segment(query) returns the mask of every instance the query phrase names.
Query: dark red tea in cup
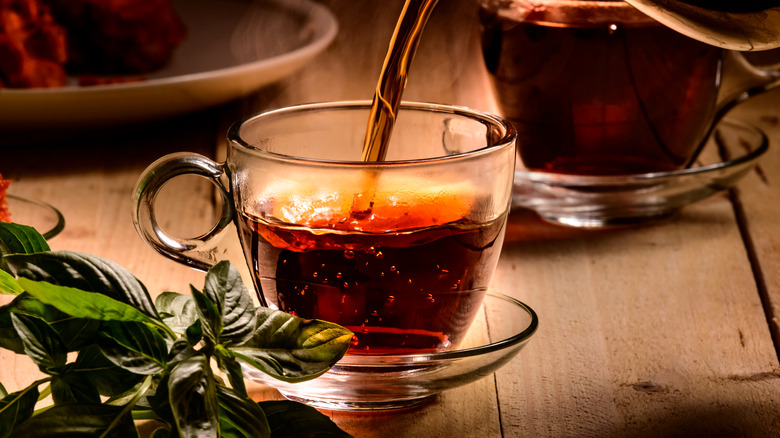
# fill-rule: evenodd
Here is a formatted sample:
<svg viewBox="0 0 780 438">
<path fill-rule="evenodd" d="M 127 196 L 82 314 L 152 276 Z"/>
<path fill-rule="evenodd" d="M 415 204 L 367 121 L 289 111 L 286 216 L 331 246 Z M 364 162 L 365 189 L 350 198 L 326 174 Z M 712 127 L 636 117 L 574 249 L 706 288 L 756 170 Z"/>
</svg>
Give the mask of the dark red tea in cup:
<svg viewBox="0 0 780 438">
<path fill-rule="evenodd" d="M 239 225 L 247 257 L 256 270 L 253 274 L 259 290 L 274 290 L 277 297 L 268 297 L 284 311 L 304 317 L 321 319 L 338 323 L 354 332 L 351 354 L 393 354 L 433 352 L 448 349 L 461 341 L 481 304 L 500 251 L 506 216 L 480 223 L 463 219 L 468 209 L 463 196 L 444 193 L 422 193 L 402 200 L 396 192 L 376 193 L 371 211 L 354 211 L 350 206 L 324 200 L 314 206 L 307 204 L 296 210 L 295 202 L 277 200 L 287 210 L 283 214 L 294 216 L 296 224 L 275 223 L 242 214 Z"/>
<path fill-rule="evenodd" d="M 518 151 L 525 166 L 532 170 L 589 175 L 615 175 L 676 170 L 689 165 L 713 118 L 720 81 L 722 51 L 684 36 L 661 25 L 621 1 L 551 1 L 523 10 L 524 2 L 499 2 L 484 0 L 481 13 L 484 58 L 494 87 L 500 111 L 518 130 Z"/>
</svg>

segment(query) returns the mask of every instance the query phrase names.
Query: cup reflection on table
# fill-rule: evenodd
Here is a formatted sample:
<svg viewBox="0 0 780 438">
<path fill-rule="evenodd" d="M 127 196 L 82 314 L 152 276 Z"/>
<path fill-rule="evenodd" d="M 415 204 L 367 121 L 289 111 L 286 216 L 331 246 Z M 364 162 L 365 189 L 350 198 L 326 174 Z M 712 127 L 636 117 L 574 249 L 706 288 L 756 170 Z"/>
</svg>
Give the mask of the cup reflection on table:
<svg viewBox="0 0 780 438">
<path fill-rule="evenodd" d="M 721 79 L 722 50 L 691 39 L 663 26 L 622 1 L 597 1 L 543 0 L 531 6 L 527 0 L 482 0 L 480 12 L 484 55 L 501 113 L 517 127 L 519 152 L 525 166 L 531 170 L 587 175 L 612 175 L 672 171 L 688 166 L 696 156 L 714 118 Z"/>
<path fill-rule="evenodd" d="M 429 104 L 406 104 L 400 109 L 386 161 L 379 163 L 360 162 L 370 102 L 339 102 L 292 107 L 260 114 L 235 124 L 228 133 L 228 157 L 223 165 L 194 154 L 178 154 L 158 160 L 142 176 L 138 183 L 137 228 L 148 243 L 169 257 L 202 269 L 213 263 L 213 242 L 227 223 L 234 220 L 260 302 L 302 317 L 322 319 L 343 325 L 356 333 L 349 354 L 389 354 L 434 352 L 452 348 L 461 341 L 479 309 L 500 254 L 510 205 L 515 157 L 515 131 L 498 117 L 462 108 Z M 210 177 L 226 201 L 222 221 L 206 238 L 183 240 L 166 234 L 151 221 L 155 192 L 167 179 L 183 173 L 196 173 Z M 218 180 L 223 170 L 230 179 L 229 189 Z"/>
</svg>

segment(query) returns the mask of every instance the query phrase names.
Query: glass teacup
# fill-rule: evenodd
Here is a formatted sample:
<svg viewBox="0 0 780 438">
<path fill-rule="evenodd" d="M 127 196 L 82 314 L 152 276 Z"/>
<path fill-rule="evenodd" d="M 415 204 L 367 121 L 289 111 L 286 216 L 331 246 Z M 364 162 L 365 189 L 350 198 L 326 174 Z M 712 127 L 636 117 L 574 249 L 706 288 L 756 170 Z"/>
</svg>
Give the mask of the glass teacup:
<svg viewBox="0 0 780 438">
<path fill-rule="evenodd" d="M 510 206 L 515 159 L 515 131 L 499 117 L 463 108 L 431 104 L 406 104 L 400 109 L 386 162 L 360 162 L 370 102 L 339 102 L 306 105 L 265 112 L 237 123 L 229 130 L 227 163 L 220 164 L 197 154 L 184 153 L 169 155 L 151 165 L 140 178 L 135 191 L 134 221 L 141 236 L 163 255 L 202 270 L 216 262 L 220 252 L 215 249 L 228 223 L 235 222 L 259 301 L 302 317 L 328 320 L 349 328 L 356 334 L 349 354 L 392 354 L 437 352 L 456 346 L 470 326 L 488 288 L 501 249 Z M 162 185 L 172 177 L 188 173 L 210 177 L 224 201 L 220 221 L 210 233 L 194 240 L 170 236 L 155 223 L 154 200 Z M 229 186 L 220 180 L 226 174 Z"/>
</svg>

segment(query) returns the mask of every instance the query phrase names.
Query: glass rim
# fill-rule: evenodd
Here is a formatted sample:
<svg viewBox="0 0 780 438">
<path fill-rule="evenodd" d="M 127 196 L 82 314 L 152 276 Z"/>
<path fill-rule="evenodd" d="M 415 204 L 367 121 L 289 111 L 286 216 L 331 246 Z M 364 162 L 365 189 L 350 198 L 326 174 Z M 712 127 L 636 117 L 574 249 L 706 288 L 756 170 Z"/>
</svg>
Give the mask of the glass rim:
<svg viewBox="0 0 780 438">
<path fill-rule="evenodd" d="M 509 148 L 515 148 L 517 133 L 513 125 L 498 115 L 462 106 L 422 102 L 402 101 L 399 110 L 399 115 L 404 111 L 414 111 L 429 112 L 462 116 L 498 129 L 501 135 L 494 143 L 466 152 L 420 159 L 377 161 L 366 162 L 357 160 L 333 160 L 303 157 L 264 150 L 245 141 L 240 134 L 247 123 L 262 118 L 267 118 L 282 115 L 325 110 L 327 111 L 365 109 L 367 123 L 372 102 L 365 100 L 349 100 L 300 104 L 267 111 L 248 116 L 232 124 L 227 133 L 228 147 L 233 147 L 249 153 L 273 160 L 282 162 L 331 167 L 368 168 L 406 167 L 416 165 L 472 159 L 477 156 L 488 155 Z"/>
<path fill-rule="evenodd" d="M 6 197 L 10 204 L 11 221 L 25 225 L 34 227 L 46 240 L 50 240 L 58 235 L 64 230 L 65 224 L 65 219 L 61 211 L 47 202 L 28 198 L 9 193 L 7 193 Z M 37 210 L 36 213 L 40 213 L 45 212 L 53 216 L 53 219 L 44 224 L 38 223 L 31 223 L 27 220 L 20 222 L 14 216 L 14 211 L 18 204 L 24 204 Z M 40 220 L 40 215 L 36 215 L 36 219 Z M 42 225 L 46 225 L 44 228 Z"/>
</svg>

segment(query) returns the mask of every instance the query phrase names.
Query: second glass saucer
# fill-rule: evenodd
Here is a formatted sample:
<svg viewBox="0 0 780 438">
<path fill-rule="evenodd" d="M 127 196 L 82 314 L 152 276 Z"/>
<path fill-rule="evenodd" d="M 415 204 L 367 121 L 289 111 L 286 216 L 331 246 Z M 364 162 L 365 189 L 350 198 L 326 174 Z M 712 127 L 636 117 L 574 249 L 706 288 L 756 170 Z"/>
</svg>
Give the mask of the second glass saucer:
<svg viewBox="0 0 780 438">
<path fill-rule="evenodd" d="M 712 164 L 701 165 L 676 171 L 616 176 L 584 176 L 519 170 L 515 173 L 513 206 L 527 208 L 534 211 L 542 218 L 551 223 L 581 228 L 604 228 L 645 223 L 672 215 L 687 205 L 704 199 L 716 193 L 730 188 L 749 171 L 754 168 L 758 160 L 768 149 L 768 139 L 760 129 L 742 121 L 726 120 L 717 126 L 707 147 L 717 147 L 722 161 Z"/>
<path fill-rule="evenodd" d="M 22 197 L 8 193 L 6 199 L 11 221 L 18 224 L 31 226 L 37 230 L 44 238 L 48 240 L 56 236 L 64 229 L 65 223 L 64 217 L 59 210 L 47 203 Z"/>
</svg>

